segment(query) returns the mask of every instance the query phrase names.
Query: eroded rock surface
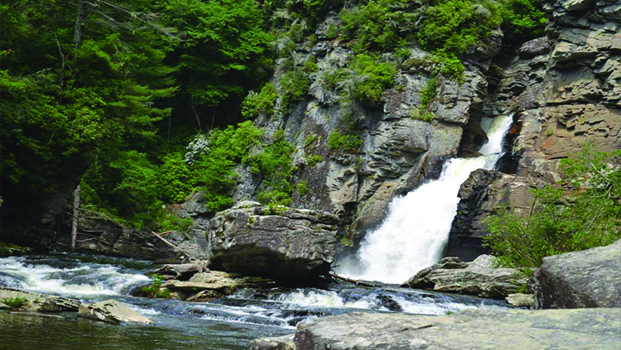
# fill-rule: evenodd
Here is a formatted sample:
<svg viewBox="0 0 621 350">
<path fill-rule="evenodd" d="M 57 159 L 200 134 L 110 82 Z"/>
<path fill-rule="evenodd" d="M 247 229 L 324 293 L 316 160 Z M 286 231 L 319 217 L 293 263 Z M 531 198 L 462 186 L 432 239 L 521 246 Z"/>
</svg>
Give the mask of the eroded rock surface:
<svg viewBox="0 0 621 350">
<path fill-rule="evenodd" d="M 210 268 L 221 269 L 226 271 L 274 277 L 306 277 L 327 274 L 336 257 L 336 236 L 339 220 L 334 215 L 319 211 L 283 208 L 275 212 L 271 209 L 254 203 L 254 205 L 241 205 L 222 212 L 212 219 L 208 233 L 211 255 Z"/>
<path fill-rule="evenodd" d="M 475 309 L 448 316 L 423 316 L 400 314 L 370 313 L 352 313 L 306 321 L 298 325 L 293 341 L 288 337 L 273 338 L 257 340 L 249 348 L 253 350 L 321 350 L 328 349 L 351 350 L 409 350 L 424 349 L 429 350 L 454 349 L 471 350 L 490 349 L 594 349 L 592 348 L 618 350 L 621 345 L 621 328 L 620 309 L 541 310 L 537 311 L 513 310 L 493 310 Z"/>
<path fill-rule="evenodd" d="M 76 300 L 68 298 L 37 293 L 2 287 L 0 287 L 0 309 L 9 309 L 9 305 L 4 304 L 2 300 L 9 299 L 21 299 L 25 300 L 24 304 L 18 309 L 23 311 L 42 312 L 52 312 L 73 311 L 77 311 L 80 306 L 80 302 Z"/>
<path fill-rule="evenodd" d="M 464 263 L 459 258 L 451 257 L 444 258 L 437 264 L 421 271 L 404 283 L 402 286 L 423 289 L 432 289 L 436 291 L 476 295 L 482 297 L 502 299 L 511 294 L 516 292 L 519 287 L 528 284 L 528 279 L 516 269 L 496 267 L 492 256 L 483 255 L 469 263 Z"/>
<path fill-rule="evenodd" d="M 153 322 L 146 317 L 138 313 L 125 304 L 116 300 L 107 300 L 88 305 L 89 304 L 82 304 L 79 309 L 78 316 L 108 323 L 118 324 L 126 322 L 150 324 Z"/>
<path fill-rule="evenodd" d="M 542 266 L 536 275 L 537 308 L 575 308 L 598 307 L 621 307 L 621 240 L 608 246 L 595 248 L 583 251 L 567 253 L 544 258 Z"/>
</svg>

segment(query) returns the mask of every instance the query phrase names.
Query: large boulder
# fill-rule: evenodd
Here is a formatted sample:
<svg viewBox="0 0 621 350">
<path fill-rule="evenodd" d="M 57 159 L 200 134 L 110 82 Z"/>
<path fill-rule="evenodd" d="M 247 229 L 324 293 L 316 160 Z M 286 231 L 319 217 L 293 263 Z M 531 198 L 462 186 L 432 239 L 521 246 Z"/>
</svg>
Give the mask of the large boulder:
<svg viewBox="0 0 621 350">
<path fill-rule="evenodd" d="M 136 323 L 152 324 L 151 320 L 130 308 L 127 304 L 112 299 L 95 303 L 90 305 L 86 304 L 80 305 L 78 316 L 95 320 L 114 324 L 118 324 L 127 322 Z"/>
<path fill-rule="evenodd" d="M 0 287 L 0 309 L 6 309 L 17 308 L 18 304 L 20 304 L 18 309 L 23 311 L 42 312 L 52 312 L 77 311 L 80 306 L 80 302 L 76 300 L 68 298 L 37 293 L 2 287 Z"/>
<path fill-rule="evenodd" d="M 424 316 L 401 314 L 375 313 L 352 313 L 306 321 L 298 325 L 293 341 L 288 337 L 262 339 L 256 340 L 249 348 L 253 350 L 321 350 L 328 349 L 351 350 L 408 350 L 425 349 L 429 350 L 454 349 L 466 350 L 493 349 L 601 349 L 618 350 L 621 346 L 621 330 L 619 322 L 619 309 L 540 310 L 538 311 L 475 309 L 448 316 Z"/>
<path fill-rule="evenodd" d="M 327 274 L 336 258 L 336 237 L 339 221 L 337 217 L 325 212 L 309 210 L 265 207 L 253 202 L 244 202 L 233 208 L 219 213 L 212 219 L 208 234 L 208 240 L 210 244 L 210 268 L 248 274 L 275 277 L 306 277 Z"/>
<path fill-rule="evenodd" d="M 465 263 L 458 258 L 452 257 L 443 258 L 438 264 L 421 271 L 404 283 L 402 286 L 411 288 L 432 289 L 436 291 L 475 295 L 483 297 L 502 299 L 515 292 L 521 287 L 527 285 L 529 279 L 516 269 L 496 267 L 492 256 L 483 255 L 469 263 Z"/>
<path fill-rule="evenodd" d="M 573 252 L 544 258 L 542 266 L 536 275 L 536 281 L 535 285 L 537 308 L 577 308 L 600 307 L 621 307 L 621 239 L 608 246 L 590 249 L 585 251 Z"/>
</svg>

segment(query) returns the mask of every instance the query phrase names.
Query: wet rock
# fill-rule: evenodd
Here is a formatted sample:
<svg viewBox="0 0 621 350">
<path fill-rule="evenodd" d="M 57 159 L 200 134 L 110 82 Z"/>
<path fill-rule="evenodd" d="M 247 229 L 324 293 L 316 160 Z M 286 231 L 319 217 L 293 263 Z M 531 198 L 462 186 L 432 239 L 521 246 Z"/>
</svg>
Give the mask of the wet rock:
<svg viewBox="0 0 621 350">
<path fill-rule="evenodd" d="M 194 274 L 188 281 L 170 280 L 165 282 L 162 287 L 174 292 L 178 299 L 193 301 L 209 301 L 230 294 L 239 288 L 250 288 L 263 287 L 274 284 L 273 280 L 266 279 L 259 277 L 246 277 L 221 271 L 209 271 Z"/>
<path fill-rule="evenodd" d="M 298 349 L 294 341 L 294 335 L 285 335 L 285 336 L 269 338 L 257 339 L 250 345 L 249 350 L 294 350 Z"/>
<path fill-rule="evenodd" d="M 621 239 L 608 246 L 553 256 L 544 258 L 541 268 L 536 275 L 536 282 L 535 287 L 537 300 L 535 305 L 539 308 L 576 308 L 599 307 L 621 307 L 621 260 Z"/>
<path fill-rule="evenodd" d="M 150 272 L 150 274 L 164 275 L 171 276 L 171 278 L 182 281 L 186 281 L 188 280 L 197 273 L 205 271 L 207 267 L 197 264 L 167 264 L 158 269 Z"/>
<path fill-rule="evenodd" d="M 260 206 L 249 208 L 236 207 L 219 213 L 212 221 L 208 233 L 211 255 L 210 268 L 255 275 L 274 277 L 309 277 L 327 274 L 336 257 L 336 234 L 338 230 L 338 218 L 326 212 L 298 209 L 289 209 L 284 207 L 280 210 Z"/>
<path fill-rule="evenodd" d="M 253 350 L 282 349 L 310 350 L 328 349 L 351 350 L 373 350 L 460 349 L 465 350 L 494 349 L 501 348 L 511 350 L 534 349 L 591 349 L 595 344 L 598 349 L 617 350 L 621 344 L 619 340 L 619 309 L 541 310 L 537 311 L 517 310 L 494 310 L 476 309 L 445 316 L 427 316 L 400 314 L 366 313 L 351 313 L 305 321 L 298 325 L 292 344 L 290 337 L 272 338 L 256 340 L 249 348 Z"/>
<path fill-rule="evenodd" d="M 152 324 L 152 321 L 146 317 L 132 310 L 127 304 L 114 300 L 106 300 L 89 305 L 85 304 L 80 305 L 78 316 L 108 323 L 117 324 L 128 322 L 133 323 L 137 323 Z"/>
<path fill-rule="evenodd" d="M 23 304 L 19 309 L 23 311 L 41 312 L 45 313 L 50 312 L 77 311 L 80 306 L 80 302 L 76 300 L 68 298 L 23 291 L 22 290 L 0 287 L 0 309 L 4 308 L 7 309 L 11 308 L 2 300 L 9 299 L 22 299 L 26 301 Z"/>
<path fill-rule="evenodd" d="M 458 258 L 444 258 L 437 264 L 421 271 L 404 283 L 403 287 L 426 289 L 432 289 L 436 291 L 475 295 L 490 298 L 503 299 L 510 294 L 515 293 L 518 288 L 528 283 L 528 279 L 516 269 L 496 267 L 492 256 L 483 255 L 469 263 L 461 263 Z"/>
<path fill-rule="evenodd" d="M 535 302 L 535 299 L 533 294 L 509 294 L 506 298 L 507 303 L 514 306 L 521 307 L 526 307 L 530 308 L 534 306 Z"/>
</svg>

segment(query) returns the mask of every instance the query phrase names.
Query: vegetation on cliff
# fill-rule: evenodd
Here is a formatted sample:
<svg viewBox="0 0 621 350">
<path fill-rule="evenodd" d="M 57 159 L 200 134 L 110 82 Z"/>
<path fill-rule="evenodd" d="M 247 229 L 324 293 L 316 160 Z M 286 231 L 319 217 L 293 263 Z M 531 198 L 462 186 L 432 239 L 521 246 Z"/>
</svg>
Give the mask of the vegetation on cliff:
<svg viewBox="0 0 621 350">
<path fill-rule="evenodd" d="M 563 179 L 560 183 L 543 187 L 533 191 L 536 197 L 530 215 L 520 216 L 512 212 L 501 211 L 497 216 L 489 216 L 486 221 L 490 235 L 484 239 L 503 265 L 514 267 L 540 267 L 543 257 L 608 245 L 621 238 L 621 168 L 613 166 L 609 161 L 613 157 L 621 157 L 621 150 L 611 153 L 596 152 L 591 146 L 586 146 L 580 155 L 564 159 L 561 164 Z"/>
<path fill-rule="evenodd" d="M 305 185 L 291 186 L 293 149 L 281 131 L 270 137 L 243 119 L 264 116 L 286 117 L 300 101 L 308 100 L 310 77 L 322 74 L 313 58 L 297 63 L 294 53 L 303 43 L 312 43 L 318 26 L 329 16 L 335 19 L 326 35 L 356 52 L 346 67 L 338 67 L 321 78 L 338 92 L 344 121 L 341 132 L 330 140 L 333 149 L 355 153 L 361 144 L 356 128 L 361 117 L 353 114 L 353 104 L 374 105 L 382 103 L 382 91 L 393 86 L 399 62 L 407 59 L 409 47 L 418 45 L 434 54 L 435 72 L 459 80 L 464 67 L 459 59 L 467 58 L 474 45 L 484 45 L 489 35 L 500 26 L 510 36 L 524 40 L 541 32 L 543 15 L 536 0 L 475 1 L 471 0 L 374 0 L 351 2 L 336 0 L 184 0 L 63 1 L 41 0 L 26 2 L 9 0 L 0 5 L 2 37 L 0 80 L 1 142 L 0 173 L 5 204 L 32 200 L 59 189 L 59 185 L 81 178 L 84 203 L 139 227 L 176 222 L 166 219 L 166 205 L 183 201 L 196 187 L 206 192 L 206 207 L 214 212 L 231 206 L 237 166 L 245 166 L 262 181 L 255 195 L 264 203 L 289 204 L 294 187 L 303 190 Z M 276 66 L 282 71 L 277 80 L 268 82 Z"/>
</svg>

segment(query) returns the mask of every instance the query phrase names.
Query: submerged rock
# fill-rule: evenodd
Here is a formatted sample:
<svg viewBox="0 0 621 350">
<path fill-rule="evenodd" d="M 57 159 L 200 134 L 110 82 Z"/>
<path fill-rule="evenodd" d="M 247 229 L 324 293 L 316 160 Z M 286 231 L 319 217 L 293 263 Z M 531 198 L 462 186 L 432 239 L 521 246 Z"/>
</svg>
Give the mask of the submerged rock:
<svg viewBox="0 0 621 350">
<path fill-rule="evenodd" d="M 77 316 L 115 324 L 119 324 L 125 322 L 152 324 L 152 321 L 148 318 L 131 309 L 127 304 L 114 300 L 107 300 L 99 302 L 90 305 L 86 304 L 81 305 Z"/>
<path fill-rule="evenodd" d="M 516 292 L 518 288 L 528 283 L 528 278 L 522 274 L 516 269 L 495 267 L 492 256 L 482 255 L 470 263 L 463 263 L 460 259 L 453 257 L 444 258 L 437 264 L 421 271 L 404 283 L 402 286 L 411 288 L 430 289 L 437 291 L 475 295 L 483 297 L 502 299 L 508 295 Z"/>
<path fill-rule="evenodd" d="M 583 251 L 573 252 L 544 258 L 542 266 L 536 275 L 535 289 L 537 298 L 536 303 L 538 308 L 574 308 L 597 307 L 621 307 L 621 239 L 608 246 L 595 248 Z"/>
<path fill-rule="evenodd" d="M 283 349 L 302 350 L 338 349 L 343 350 L 375 350 L 458 349 L 462 350 L 499 349 L 600 349 L 618 350 L 621 345 L 621 333 L 619 321 L 619 309 L 541 310 L 540 311 L 475 309 L 448 316 L 425 316 L 401 314 L 370 313 L 352 313 L 306 321 L 298 325 L 293 341 L 288 337 L 271 338 L 255 340 L 249 349 L 256 350 L 279 350 Z"/>
<path fill-rule="evenodd" d="M 210 245 L 210 268 L 255 275 L 274 277 L 309 277 L 327 274 L 336 258 L 336 241 L 335 236 L 338 230 L 338 217 L 322 211 L 282 208 L 282 211 L 262 206 L 246 206 L 238 206 L 220 213 L 212 219 L 208 234 Z"/>
<path fill-rule="evenodd" d="M 41 312 L 52 312 L 73 311 L 77 311 L 80 306 L 80 302 L 76 300 L 68 298 L 23 291 L 15 289 L 0 287 L 0 309 L 10 309 L 15 306 L 10 305 L 12 300 L 23 300 L 18 304 L 22 304 L 18 309 L 22 311 Z"/>
</svg>

